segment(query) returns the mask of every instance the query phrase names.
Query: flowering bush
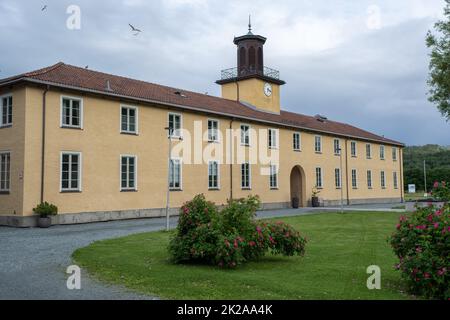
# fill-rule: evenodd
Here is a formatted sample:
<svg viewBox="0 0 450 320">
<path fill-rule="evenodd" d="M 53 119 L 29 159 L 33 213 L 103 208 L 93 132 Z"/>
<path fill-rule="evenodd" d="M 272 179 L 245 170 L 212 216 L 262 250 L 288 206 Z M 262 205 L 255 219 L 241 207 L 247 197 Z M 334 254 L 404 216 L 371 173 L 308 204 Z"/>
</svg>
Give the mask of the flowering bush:
<svg viewBox="0 0 450 320">
<path fill-rule="evenodd" d="M 416 211 L 406 216 L 402 216 L 396 230 L 390 238 L 390 242 L 396 255 L 399 257 L 400 261 L 396 268 L 402 272 L 402 276 L 406 279 L 413 293 L 425 296 L 426 298 L 450 299 L 450 205 L 447 205 L 440 209 L 432 206 L 420 208 Z"/>
<path fill-rule="evenodd" d="M 433 186 L 433 188 L 431 192 L 432 196 L 438 200 L 446 202 L 450 201 L 450 186 L 444 181 L 440 182 L 436 181 Z"/>
<path fill-rule="evenodd" d="M 191 201 L 186 203 L 180 210 L 180 218 L 176 234 L 171 240 L 169 248 L 173 261 L 177 263 L 190 262 L 213 264 L 222 267 L 233 268 L 244 262 L 257 259 L 263 256 L 268 252 L 290 256 L 304 254 L 306 241 L 298 232 L 290 226 L 282 222 L 274 223 L 259 222 L 255 220 L 256 211 L 260 205 L 259 197 L 250 196 L 245 199 L 233 200 L 229 201 L 227 206 L 219 213 L 214 204 L 206 201 L 204 195 L 198 195 Z"/>
</svg>

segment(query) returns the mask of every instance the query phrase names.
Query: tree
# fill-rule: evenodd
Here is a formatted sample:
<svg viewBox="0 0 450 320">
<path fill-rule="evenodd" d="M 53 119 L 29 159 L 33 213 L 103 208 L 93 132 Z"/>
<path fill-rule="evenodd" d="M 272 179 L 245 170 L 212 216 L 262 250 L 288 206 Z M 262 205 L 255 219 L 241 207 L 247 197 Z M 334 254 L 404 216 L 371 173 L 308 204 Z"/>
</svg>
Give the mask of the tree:
<svg viewBox="0 0 450 320">
<path fill-rule="evenodd" d="M 445 118 L 449 121 L 450 119 L 450 0 L 445 0 L 446 4 L 444 11 L 445 18 L 435 24 L 434 28 L 437 34 L 434 34 L 430 31 L 428 32 L 426 40 L 427 45 L 431 50 L 431 56 L 429 68 L 430 70 L 428 84 L 430 88 L 429 93 L 429 101 L 435 104 Z"/>
</svg>

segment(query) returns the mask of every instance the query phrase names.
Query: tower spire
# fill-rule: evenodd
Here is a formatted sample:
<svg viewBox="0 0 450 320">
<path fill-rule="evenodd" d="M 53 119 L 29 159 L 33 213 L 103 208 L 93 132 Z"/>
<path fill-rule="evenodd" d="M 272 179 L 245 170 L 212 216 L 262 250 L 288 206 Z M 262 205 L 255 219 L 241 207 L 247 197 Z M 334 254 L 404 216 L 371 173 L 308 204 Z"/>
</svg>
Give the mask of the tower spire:
<svg viewBox="0 0 450 320">
<path fill-rule="evenodd" d="M 249 17 L 248 30 L 249 31 L 248 34 L 252 34 L 251 30 L 252 32 L 251 20 L 251 16 L 249 13 Z"/>
</svg>

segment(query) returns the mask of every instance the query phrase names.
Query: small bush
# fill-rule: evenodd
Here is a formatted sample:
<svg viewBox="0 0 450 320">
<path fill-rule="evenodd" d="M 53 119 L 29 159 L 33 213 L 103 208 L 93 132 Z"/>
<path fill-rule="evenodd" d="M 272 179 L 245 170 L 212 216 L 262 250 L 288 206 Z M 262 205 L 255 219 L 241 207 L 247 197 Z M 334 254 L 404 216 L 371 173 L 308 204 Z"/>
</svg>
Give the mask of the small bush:
<svg viewBox="0 0 450 320">
<path fill-rule="evenodd" d="M 432 188 L 431 194 L 435 199 L 440 201 L 449 202 L 450 200 L 450 186 L 444 181 L 440 182 L 440 184 L 437 180 L 433 185 L 433 190 Z"/>
<path fill-rule="evenodd" d="M 58 209 L 57 206 L 54 205 L 47 202 L 42 202 L 44 203 L 41 203 L 34 208 L 33 207 L 33 212 L 37 214 L 41 217 L 44 218 L 52 215 L 56 215 L 58 213 Z"/>
<path fill-rule="evenodd" d="M 203 263 L 232 268 L 244 262 L 257 259 L 263 256 L 268 252 L 289 256 L 298 255 L 303 255 L 306 241 L 298 232 L 288 225 L 280 222 L 274 224 L 255 221 L 255 214 L 260 205 L 259 197 L 251 196 L 245 199 L 231 200 L 223 210 L 219 212 L 214 204 L 207 201 L 203 195 L 198 195 L 191 201 L 184 204 L 180 211 L 180 219 L 175 236 L 170 240 L 169 249 L 173 261 L 177 263 L 190 262 Z"/>
<path fill-rule="evenodd" d="M 406 279 L 413 293 L 424 296 L 428 298 L 443 299 L 450 299 L 450 205 L 447 205 L 440 209 L 432 206 L 416 209 L 418 210 L 406 216 L 402 216 L 399 223 L 390 239 L 391 246 L 400 260 L 396 268 L 402 272 L 402 276 Z"/>
</svg>

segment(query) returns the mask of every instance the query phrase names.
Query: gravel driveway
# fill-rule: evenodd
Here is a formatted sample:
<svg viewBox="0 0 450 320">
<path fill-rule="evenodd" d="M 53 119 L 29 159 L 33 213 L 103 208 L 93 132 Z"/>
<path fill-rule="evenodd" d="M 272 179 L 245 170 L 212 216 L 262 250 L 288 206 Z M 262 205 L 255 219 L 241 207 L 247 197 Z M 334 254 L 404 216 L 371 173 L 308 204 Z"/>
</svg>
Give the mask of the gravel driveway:
<svg viewBox="0 0 450 320">
<path fill-rule="evenodd" d="M 105 222 L 80 225 L 74 225 L 54 226 L 48 229 L 21 229 L 5 227 L 0 227 L 0 299 L 154 299 L 154 297 L 140 295 L 129 291 L 122 287 L 103 284 L 92 278 L 83 270 L 81 276 L 81 290 L 68 290 L 66 286 L 67 275 L 66 268 L 72 264 L 71 255 L 77 248 L 86 246 L 94 241 L 120 237 L 132 234 L 160 230 L 165 227 L 165 219 L 161 218 Z M 314 213 L 313 211 L 324 211 L 323 207 L 319 209 L 305 208 L 301 209 L 289 209 L 258 212 L 259 217 L 291 216 Z M 176 219 L 171 219 L 171 227 L 176 227 Z M 346 210 L 364 209 L 360 207 L 351 209 L 347 207 Z"/>
</svg>

